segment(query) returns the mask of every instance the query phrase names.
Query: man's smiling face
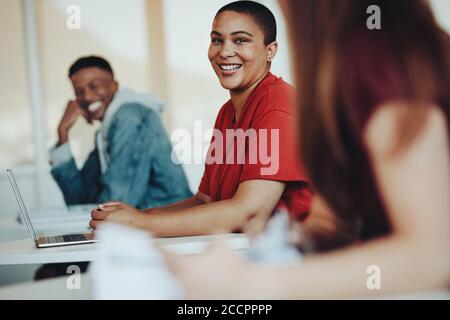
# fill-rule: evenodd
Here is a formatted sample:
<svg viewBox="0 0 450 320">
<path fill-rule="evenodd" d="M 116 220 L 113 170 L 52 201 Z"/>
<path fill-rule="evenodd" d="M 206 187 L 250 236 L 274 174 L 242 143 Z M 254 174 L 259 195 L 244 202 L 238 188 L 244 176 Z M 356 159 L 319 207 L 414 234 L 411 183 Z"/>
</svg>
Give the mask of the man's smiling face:
<svg viewBox="0 0 450 320">
<path fill-rule="evenodd" d="M 82 109 L 86 111 L 88 117 L 92 120 L 97 120 L 102 121 L 107 108 L 113 99 L 114 95 L 117 91 L 118 85 L 112 74 L 97 67 L 87 67 L 78 71 L 70 77 L 75 92 L 76 100 Z M 98 102 L 94 105 L 91 104 Z M 92 105 L 91 108 L 88 107 Z"/>
</svg>

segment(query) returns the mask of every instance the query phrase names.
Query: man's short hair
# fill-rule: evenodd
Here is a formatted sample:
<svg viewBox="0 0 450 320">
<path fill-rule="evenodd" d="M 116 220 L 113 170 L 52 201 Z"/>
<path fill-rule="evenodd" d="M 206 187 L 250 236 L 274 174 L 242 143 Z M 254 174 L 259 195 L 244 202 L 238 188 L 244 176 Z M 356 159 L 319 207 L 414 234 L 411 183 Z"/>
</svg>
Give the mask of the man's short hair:
<svg viewBox="0 0 450 320">
<path fill-rule="evenodd" d="M 276 20 L 272 12 L 265 6 L 257 2 L 251 1 L 235 1 L 224 6 L 216 13 L 216 17 L 221 13 L 225 11 L 230 11 L 245 14 L 251 16 L 264 34 L 264 44 L 267 45 L 272 42 L 276 41 L 277 31 Z"/>
<path fill-rule="evenodd" d="M 82 57 L 76 60 L 70 67 L 68 76 L 71 77 L 77 72 L 82 69 L 92 67 L 96 67 L 108 72 L 113 76 L 114 76 L 113 70 L 112 70 L 111 66 L 108 61 L 101 57 L 97 56 L 85 56 L 87 57 Z"/>
</svg>

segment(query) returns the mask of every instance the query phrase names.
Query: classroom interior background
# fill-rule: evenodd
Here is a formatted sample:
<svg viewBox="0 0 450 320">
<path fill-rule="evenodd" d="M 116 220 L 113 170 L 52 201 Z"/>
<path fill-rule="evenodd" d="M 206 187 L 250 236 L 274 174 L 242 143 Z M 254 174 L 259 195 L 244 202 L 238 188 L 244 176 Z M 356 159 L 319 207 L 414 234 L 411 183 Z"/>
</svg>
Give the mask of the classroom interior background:
<svg viewBox="0 0 450 320">
<path fill-rule="evenodd" d="M 225 0 L 95 0 L 0 0 L 0 31 L 2 42 L 0 53 L 0 169 L 0 202 L 2 206 L 0 213 L 0 222 L 17 215 L 17 206 L 5 174 L 5 169 L 10 167 L 14 169 L 26 203 L 31 208 L 64 205 L 63 197 L 49 172 L 48 149 L 57 142 L 57 126 L 68 100 L 75 97 L 67 74 L 68 66 L 79 57 L 92 54 L 104 56 L 110 61 L 120 86 L 157 95 L 167 103 L 162 120 L 169 135 L 176 129 L 183 128 L 192 132 L 194 121 L 201 121 L 204 129 L 212 128 L 219 109 L 228 98 L 228 92 L 221 87 L 208 61 L 207 52 L 210 40 L 209 35 L 213 18 L 218 8 L 231 1 Z M 272 67 L 272 72 L 292 83 L 288 44 L 284 20 L 275 0 L 260 1 L 273 11 L 277 19 L 279 50 Z M 94 145 L 94 133 L 98 127 L 88 125 L 80 118 L 71 133 L 71 145 L 77 164 L 81 165 Z M 450 33 L 450 0 L 431 0 L 432 6 L 441 25 Z M 196 191 L 203 172 L 203 164 L 188 164 L 184 166 L 192 192 Z M 69 30 L 66 26 L 68 15 L 67 8 L 76 4 L 81 10 L 81 29 Z"/>
</svg>

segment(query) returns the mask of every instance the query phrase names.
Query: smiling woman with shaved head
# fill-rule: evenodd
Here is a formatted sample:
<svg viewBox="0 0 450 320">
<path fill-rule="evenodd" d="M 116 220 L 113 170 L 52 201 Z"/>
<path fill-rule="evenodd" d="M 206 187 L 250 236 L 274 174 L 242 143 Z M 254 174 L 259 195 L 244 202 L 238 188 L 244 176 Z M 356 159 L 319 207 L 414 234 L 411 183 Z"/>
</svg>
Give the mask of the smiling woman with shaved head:
<svg viewBox="0 0 450 320">
<path fill-rule="evenodd" d="M 123 203 L 102 205 L 102 211 L 96 210 L 92 212 L 91 227 L 96 228 L 105 221 L 123 223 L 152 231 L 156 236 L 176 236 L 197 235 L 224 232 L 241 231 L 244 225 L 251 225 L 254 231 L 261 229 L 276 207 L 287 206 L 302 220 L 309 211 L 311 193 L 296 150 L 294 124 L 293 88 L 281 79 L 270 72 L 271 63 L 277 53 L 276 30 L 276 21 L 269 9 L 258 3 L 250 1 L 237 1 L 222 7 L 215 16 L 210 34 L 211 39 L 208 55 L 211 64 L 223 88 L 229 91 L 230 99 L 223 105 L 216 119 L 214 133 L 207 156 L 204 174 L 197 193 L 192 198 L 169 206 L 139 211 Z"/>
</svg>

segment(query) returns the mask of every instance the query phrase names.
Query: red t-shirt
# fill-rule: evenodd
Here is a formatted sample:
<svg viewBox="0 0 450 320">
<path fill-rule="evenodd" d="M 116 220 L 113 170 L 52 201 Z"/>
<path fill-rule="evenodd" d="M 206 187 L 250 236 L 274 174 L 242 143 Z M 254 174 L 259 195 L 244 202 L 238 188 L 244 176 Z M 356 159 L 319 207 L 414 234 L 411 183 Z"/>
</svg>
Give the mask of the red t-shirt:
<svg viewBox="0 0 450 320">
<path fill-rule="evenodd" d="M 221 109 L 215 123 L 213 136 L 207 155 L 204 174 L 199 187 L 199 191 L 209 196 L 213 202 L 232 198 L 236 192 L 240 183 L 249 180 L 261 179 L 288 182 L 279 204 L 287 207 L 293 216 L 301 219 L 305 217 L 310 208 L 311 194 L 304 171 L 300 164 L 297 150 L 293 96 L 294 98 L 294 88 L 269 72 L 249 96 L 242 109 L 239 119 L 235 122 L 235 110 L 230 99 Z"/>
</svg>

